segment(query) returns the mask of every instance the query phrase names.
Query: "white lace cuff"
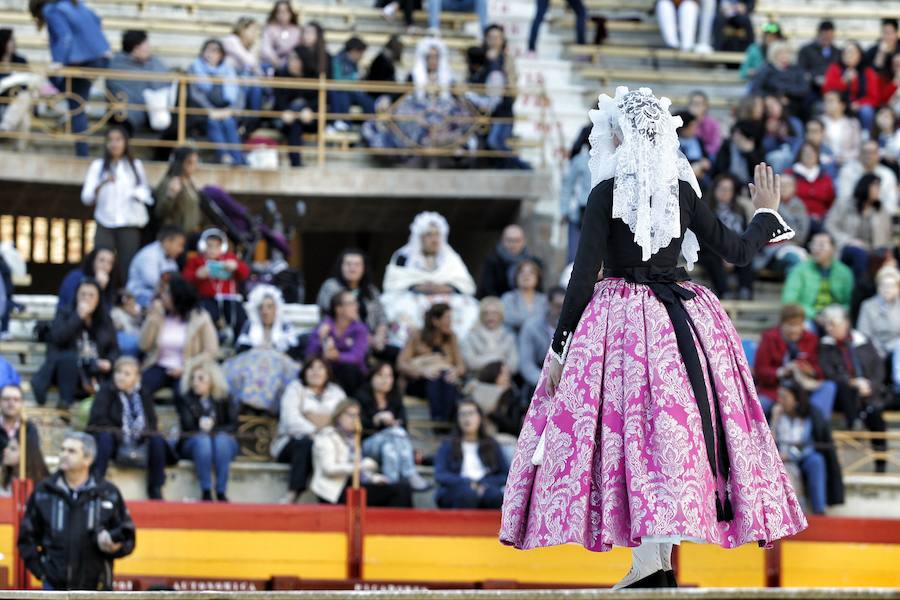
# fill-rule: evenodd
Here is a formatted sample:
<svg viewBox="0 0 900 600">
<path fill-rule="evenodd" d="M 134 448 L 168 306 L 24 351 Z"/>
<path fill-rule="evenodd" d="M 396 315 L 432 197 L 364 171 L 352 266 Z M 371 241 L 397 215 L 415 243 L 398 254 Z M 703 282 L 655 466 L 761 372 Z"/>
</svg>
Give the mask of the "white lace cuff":
<svg viewBox="0 0 900 600">
<path fill-rule="evenodd" d="M 564 339 L 562 351 L 559 354 L 554 351 L 552 341 L 548 353 L 561 365 L 563 366 L 568 353 L 571 341 L 572 335 L 570 332 L 563 332 Z"/>
<path fill-rule="evenodd" d="M 771 237 L 768 241 L 772 243 L 784 241 L 792 239 L 795 235 L 794 230 L 789 227 L 780 214 L 776 210 L 768 208 L 759 208 L 754 212 L 754 217 L 759 214 L 771 214 L 776 218 L 779 224 L 779 227 L 775 229 Z"/>
</svg>

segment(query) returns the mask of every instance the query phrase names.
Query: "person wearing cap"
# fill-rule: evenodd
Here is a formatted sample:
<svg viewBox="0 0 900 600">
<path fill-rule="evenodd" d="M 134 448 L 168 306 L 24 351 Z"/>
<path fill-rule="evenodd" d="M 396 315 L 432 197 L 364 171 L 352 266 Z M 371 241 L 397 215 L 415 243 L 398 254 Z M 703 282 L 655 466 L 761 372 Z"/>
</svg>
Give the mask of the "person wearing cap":
<svg viewBox="0 0 900 600">
<path fill-rule="evenodd" d="M 751 80 L 759 69 L 765 65 L 768 45 L 775 41 L 780 41 L 785 39 L 779 24 L 774 22 L 767 22 L 761 29 L 762 42 L 755 42 L 748 47 L 740 71 L 741 78 L 746 81 Z"/>
<path fill-rule="evenodd" d="M 188 259 L 183 271 L 184 278 L 197 288 L 201 307 L 206 310 L 221 330 L 225 323 L 233 329 L 235 338 L 241 330 L 246 317 L 242 304 L 243 300 L 239 286 L 248 278 L 250 271 L 249 266 L 230 250 L 228 239 L 224 232 L 215 228 L 209 228 L 202 233 L 197 247 L 199 252 Z"/>
</svg>

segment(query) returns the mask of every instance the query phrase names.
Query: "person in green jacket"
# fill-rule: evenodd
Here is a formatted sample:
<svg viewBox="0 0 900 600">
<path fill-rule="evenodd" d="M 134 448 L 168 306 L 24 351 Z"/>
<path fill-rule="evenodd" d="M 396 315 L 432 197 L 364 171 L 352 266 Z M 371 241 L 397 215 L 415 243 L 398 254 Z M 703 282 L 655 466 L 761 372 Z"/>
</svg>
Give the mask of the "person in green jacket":
<svg viewBox="0 0 900 600">
<path fill-rule="evenodd" d="M 746 81 L 752 79 L 756 72 L 766 64 L 767 49 L 769 44 L 773 42 L 785 39 L 779 24 L 774 22 L 768 22 L 761 28 L 762 38 L 762 43 L 755 42 L 748 46 L 745 55 L 744 60 L 740 67 L 740 75 L 742 79 Z"/>
<path fill-rule="evenodd" d="M 846 265 L 835 259 L 835 245 L 830 233 L 821 232 L 814 235 L 810 242 L 811 258 L 793 268 L 788 275 L 783 291 L 782 300 L 783 304 L 794 303 L 802 305 L 808 319 L 814 319 L 827 305 L 838 304 L 849 309 L 854 282 L 852 271 Z"/>
</svg>

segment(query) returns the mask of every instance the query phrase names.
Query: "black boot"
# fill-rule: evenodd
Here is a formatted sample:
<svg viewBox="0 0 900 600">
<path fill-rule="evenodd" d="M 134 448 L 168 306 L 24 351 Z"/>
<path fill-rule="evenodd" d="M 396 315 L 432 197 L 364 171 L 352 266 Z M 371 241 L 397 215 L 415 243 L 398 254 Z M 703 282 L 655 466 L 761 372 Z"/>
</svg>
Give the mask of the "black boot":
<svg viewBox="0 0 900 600">
<path fill-rule="evenodd" d="M 659 570 L 654 573 L 643 578 L 631 584 L 623 587 L 628 589 L 635 588 L 663 588 L 670 587 L 667 578 L 666 571 Z"/>
<path fill-rule="evenodd" d="M 212 494 L 210 490 L 203 490 L 202 493 L 202 501 L 207 502 L 212 502 L 213 500 Z"/>
</svg>

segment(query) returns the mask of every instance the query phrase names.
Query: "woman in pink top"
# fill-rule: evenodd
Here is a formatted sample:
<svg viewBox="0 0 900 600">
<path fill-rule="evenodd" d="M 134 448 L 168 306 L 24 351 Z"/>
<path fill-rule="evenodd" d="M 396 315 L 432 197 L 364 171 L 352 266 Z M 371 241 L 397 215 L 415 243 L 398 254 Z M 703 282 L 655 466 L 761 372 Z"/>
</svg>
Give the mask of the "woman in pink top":
<svg viewBox="0 0 900 600">
<path fill-rule="evenodd" d="M 263 64 L 276 70 L 285 66 L 288 58 L 293 49 L 300 43 L 301 35 L 301 29 L 298 24 L 298 17 L 288 0 L 276 0 L 267 19 L 267 23 L 263 31 L 260 55 Z"/>
</svg>

